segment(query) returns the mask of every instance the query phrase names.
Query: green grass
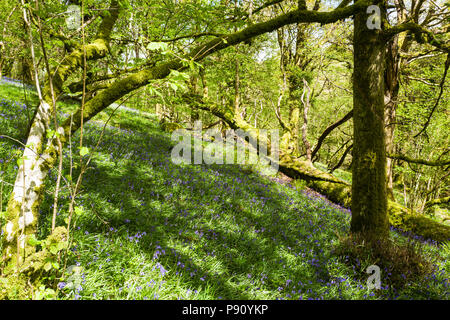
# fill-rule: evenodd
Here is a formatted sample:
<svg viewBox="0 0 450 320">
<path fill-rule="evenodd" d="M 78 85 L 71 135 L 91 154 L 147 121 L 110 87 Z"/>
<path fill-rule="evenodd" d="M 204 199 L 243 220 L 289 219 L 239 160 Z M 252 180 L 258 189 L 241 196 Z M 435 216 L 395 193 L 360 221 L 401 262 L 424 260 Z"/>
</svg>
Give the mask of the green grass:
<svg viewBox="0 0 450 320">
<path fill-rule="evenodd" d="M 351 172 L 341 169 L 336 169 L 333 173 L 333 175 L 342 180 L 351 184 L 352 182 L 352 176 Z M 329 170 L 328 170 L 326 165 L 322 163 L 316 162 L 315 161 L 314 165 L 316 168 L 325 172 L 329 173 Z"/>
<path fill-rule="evenodd" d="M 382 289 L 375 292 L 369 290 L 361 276 L 371 261 L 362 261 L 360 265 L 350 266 L 333 254 L 339 236 L 349 231 L 350 212 L 320 197 L 248 171 L 236 165 L 176 165 L 171 162 L 170 154 L 173 144 L 169 134 L 162 132 L 153 117 L 120 110 L 114 118 L 115 126 L 109 126 L 85 176 L 77 205 L 81 209 L 75 219 L 76 226 L 72 232 L 73 244 L 67 257 L 67 265 L 80 265 L 79 275 L 64 275 L 53 284 L 61 283 L 57 299 L 388 299 L 449 299 L 448 281 L 450 246 L 441 248 L 425 243 L 425 251 L 439 256 L 438 269 L 429 279 L 421 279 L 399 292 L 387 287 L 382 278 Z M 40 239 L 48 234 L 52 212 L 54 184 L 56 173 L 52 171 L 48 180 L 44 202 L 40 210 Z M 0 139 L 0 159 L 13 158 L 2 170 L 2 180 L 13 182 L 17 168 L 14 153 L 18 146 L 5 139 Z M 86 123 L 84 144 L 92 150 L 98 139 L 102 128 L 100 122 Z M 64 225 L 67 216 L 69 199 L 67 190 L 62 189 L 59 202 L 57 225 Z M 14 126 L 10 126 L 11 121 L 2 121 L 0 127 L 14 133 Z M 10 104 L 0 104 L 0 112 L 19 108 Z M 73 154 L 78 155 L 78 133 L 73 139 Z M 64 174 L 68 173 L 69 160 L 67 148 L 64 159 Z M 397 242 L 405 241 L 405 237 L 393 231 L 392 238 Z M 5 185 L 3 200 L 4 207 L 10 190 Z M 105 120 L 106 113 L 95 120 Z"/>
</svg>

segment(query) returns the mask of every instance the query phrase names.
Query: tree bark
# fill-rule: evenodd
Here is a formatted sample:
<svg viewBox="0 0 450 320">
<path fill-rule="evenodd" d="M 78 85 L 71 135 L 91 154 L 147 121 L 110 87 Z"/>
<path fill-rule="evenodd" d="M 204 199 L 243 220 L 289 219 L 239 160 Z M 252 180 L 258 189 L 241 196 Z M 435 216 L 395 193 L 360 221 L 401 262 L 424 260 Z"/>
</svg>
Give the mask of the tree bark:
<svg viewBox="0 0 450 320">
<path fill-rule="evenodd" d="M 366 23 L 369 17 L 367 13 L 363 12 L 355 15 L 353 44 L 354 48 L 353 99 L 353 119 L 354 133 L 352 176 L 352 209 L 351 232 L 366 235 L 372 234 L 378 237 L 386 237 L 389 231 L 387 213 L 386 173 L 386 161 L 384 119 L 384 81 L 385 55 L 385 43 L 380 34 L 381 30 L 369 29 Z"/>
<path fill-rule="evenodd" d="M 433 199 L 425 203 L 424 208 L 429 208 L 435 205 L 439 205 L 446 204 L 450 203 L 450 196 L 441 198 L 435 199 Z"/>
<path fill-rule="evenodd" d="M 353 146 L 353 144 L 350 144 L 345 150 L 343 154 L 338 162 L 330 171 L 330 173 L 332 173 L 337 169 L 343 164 L 348 153 L 349 153 Z"/>
<path fill-rule="evenodd" d="M 414 158 L 399 154 L 387 154 L 388 158 L 395 159 L 403 161 L 410 163 L 414 163 L 429 166 L 446 166 L 450 165 L 450 160 L 437 160 L 435 161 L 422 159 Z"/>
<path fill-rule="evenodd" d="M 385 98 L 384 96 L 385 107 L 386 152 L 391 155 L 395 150 L 394 139 L 396 116 L 396 110 L 398 103 L 400 70 L 402 62 L 400 51 L 404 52 L 408 50 L 410 44 L 404 34 L 393 36 L 387 44 L 385 77 Z M 388 157 L 387 162 L 387 179 L 386 181 L 388 198 L 394 202 L 393 183 L 393 179 L 394 159 Z M 397 16 L 401 23 L 405 18 L 403 10 L 399 9 L 398 10 Z"/>
</svg>

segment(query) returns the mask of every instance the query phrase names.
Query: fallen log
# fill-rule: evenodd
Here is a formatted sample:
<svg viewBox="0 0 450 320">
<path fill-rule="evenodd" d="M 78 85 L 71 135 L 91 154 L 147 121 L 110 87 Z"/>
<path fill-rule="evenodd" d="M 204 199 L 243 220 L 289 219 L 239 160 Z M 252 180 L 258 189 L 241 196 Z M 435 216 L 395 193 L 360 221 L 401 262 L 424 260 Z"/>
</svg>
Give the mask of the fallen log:
<svg viewBox="0 0 450 320">
<path fill-rule="evenodd" d="M 306 161 L 287 159 L 285 155 L 280 161 L 280 171 L 292 178 L 297 179 L 299 178 L 307 181 L 307 186 L 316 191 L 326 196 L 329 200 L 346 208 L 351 208 L 351 185 L 329 174 L 314 168 Z M 388 203 L 388 216 L 390 225 L 403 231 L 410 232 L 419 236 L 425 239 L 430 239 L 440 243 L 450 240 L 450 226 L 438 222 L 416 212 L 406 208 L 399 204 L 389 200 Z"/>
<path fill-rule="evenodd" d="M 311 162 L 292 158 L 289 154 L 280 149 L 279 169 L 282 173 L 293 179 L 301 179 L 306 181 L 308 187 L 324 195 L 331 201 L 347 208 L 351 208 L 351 185 L 343 180 L 337 178 L 331 174 L 322 171 L 313 167 Z M 397 203 L 392 201 L 388 201 L 388 217 L 390 225 L 403 231 L 411 232 L 425 239 L 430 239 L 440 243 L 450 240 L 450 226 L 444 225 L 425 216 L 404 207 Z M 205 101 L 202 97 L 193 95 L 185 96 L 186 101 L 192 106 L 200 109 L 208 111 L 225 121 L 232 129 L 239 129 L 256 132 L 259 131 L 241 118 L 236 118 L 232 110 L 229 108 L 215 104 L 209 101 Z"/>
<path fill-rule="evenodd" d="M 326 196 L 329 200 L 346 208 L 351 208 L 351 185 L 329 174 L 315 168 L 306 161 L 294 160 L 285 154 L 280 160 L 280 171 L 293 179 L 299 178 L 307 181 L 307 186 L 316 191 Z M 440 223 L 392 201 L 388 201 L 388 217 L 390 225 L 403 231 L 410 232 L 419 236 L 426 240 L 430 239 L 440 243 L 450 240 L 450 226 Z"/>
</svg>

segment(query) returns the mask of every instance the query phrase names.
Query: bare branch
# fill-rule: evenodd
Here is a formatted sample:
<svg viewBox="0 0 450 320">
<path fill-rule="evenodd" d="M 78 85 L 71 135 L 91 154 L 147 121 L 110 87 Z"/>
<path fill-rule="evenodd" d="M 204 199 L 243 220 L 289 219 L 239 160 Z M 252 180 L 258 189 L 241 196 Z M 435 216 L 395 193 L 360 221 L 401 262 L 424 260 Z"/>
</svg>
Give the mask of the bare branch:
<svg viewBox="0 0 450 320">
<path fill-rule="evenodd" d="M 353 145 L 354 144 L 350 144 L 346 149 L 338 162 L 330 171 L 330 173 L 332 173 L 342 165 L 345 160 L 346 157 L 350 150 L 352 149 Z"/>
<path fill-rule="evenodd" d="M 322 144 L 325 139 L 333 130 L 341 125 L 353 117 L 353 110 L 352 110 L 349 112 L 342 118 L 326 128 L 319 138 L 317 144 L 314 149 L 311 155 L 313 159 L 319 150 Z"/>
</svg>

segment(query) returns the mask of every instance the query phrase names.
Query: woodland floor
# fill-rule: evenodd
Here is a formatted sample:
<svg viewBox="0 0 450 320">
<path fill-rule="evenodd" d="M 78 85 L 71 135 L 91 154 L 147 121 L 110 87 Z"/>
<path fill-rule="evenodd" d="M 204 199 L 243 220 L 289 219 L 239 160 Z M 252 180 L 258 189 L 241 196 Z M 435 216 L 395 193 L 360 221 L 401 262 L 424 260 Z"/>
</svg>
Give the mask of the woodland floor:
<svg viewBox="0 0 450 320">
<path fill-rule="evenodd" d="M 176 165 L 172 163 L 170 155 L 173 144 L 169 134 L 160 130 L 155 117 L 147 114 L 143 116 L 126 109 L 119 109 L 111 120 L 83 180 L 82 191 L 77 201 L 78 208 L 73 233 L 73 244 L 67 259 L 67 266 L 76 265 L 80 267 L 78 276 L 65 274 L 59 279 L 52 280 L 58 287 L 57 299 L 419 299 L 449 299 L 450 248 L 448 244 L 440 248 L 430 243 L 420 243 L 430 255 L 438 256 L 437 268 L 432 276 L 410 283 L 400 291 L 383 284 L 383 270 L 380 290 L 369 290 L 366 285 L 368 260 L 352 266 L 345 263 L 345 257 L 338 257 L 333 250 L 339 239 L 349 231 L 350 211 L 331 203 L 322 196 L 283 177 L 270 178 L 238 165 Z M 0 89 L 0 126 L 0 133 L 23 139 L 21 133 L 32 103 L 24 106 L 23 89 L 2 83 Z M 13 183 L 17 168 L 15 152 L 22 148 L 6 138 L 0 140 L 0 168 L 2 180 Z M 50 225 L 56 172 L 52 171 L 48 180 L 45 200 L 41 210 L 39 237 L 45 237 Z M 84 127 L 84 144 L 92 152 L 102 131 L 103 123 L 113 109 L 109 109 Z M 69 200 L 67 189 L 62 188 L 59 203 L 57 225 L 65 225 Z M 79 163 L 79 132 L 73 139 L 72 151 L 74 163 Z M 65 148 L 64 162 L 66 176 L 70 164 L 69 148 Z M 390 235 L 394 241 L 406 241 L 406 237 L 392 230 Z M 3 209 L 11 188 L 5 184 L 3 191 Z M 69 102 L 60 106 L 66 112 L 72 109 Z M 34 98 L 31 91 L 27 91 L 31 102 Z"/>
</svg>

